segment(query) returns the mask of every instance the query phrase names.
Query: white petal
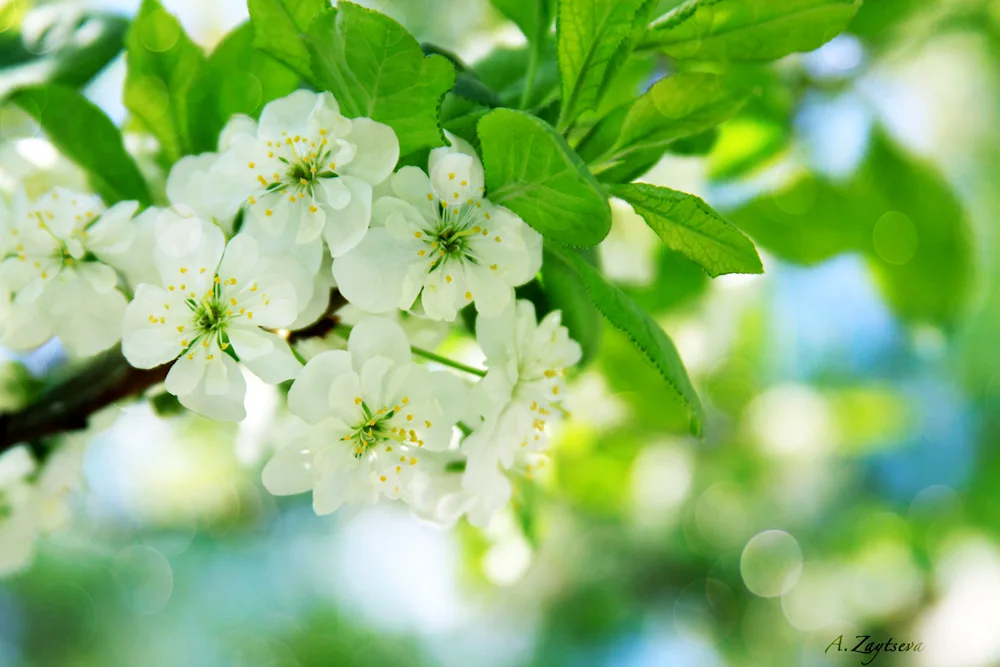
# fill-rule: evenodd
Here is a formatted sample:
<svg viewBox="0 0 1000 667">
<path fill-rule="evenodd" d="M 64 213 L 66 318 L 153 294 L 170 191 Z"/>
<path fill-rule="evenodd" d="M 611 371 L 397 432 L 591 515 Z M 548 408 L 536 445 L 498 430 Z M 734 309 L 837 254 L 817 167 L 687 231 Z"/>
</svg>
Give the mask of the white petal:
<svg viewBox="0 0 1000 667">
<path fill-rule="evenodd" d="M 132 219 L 138 208 L 138 202 L 132 201 L 124 201 L 116 204 L 102 214 L 98 221 L 87 229 L 86 249 L 100 256 L 108 252 L 112 254 L 127 251 L 132 242 L 135 231 L 131 223 Z"/>
<path fill-rule="evenodd" d="M 268 354 L 274 350 L 275 342 L 269 334 L 256 327 L 250 326 L 230 326 L 226 332 L 235 351 L 243 363 Z"/>
<path fill-rule="evenodd" d="M 385 389 L 389 374 L 394 365 L 393 360 L 380 356 L 368 359 L 364 364 L 360 372 L 360 381 L 361 395 L 372 410 L 376 410 L 382 407 L 387 401 Z"/>
<path fill-rule="evenodd" d="M 175 312 L 182 316 L 184 311 L 190 312 L 181 300 L 162 288 L 146 284 L 138 285 L 133 301 L 126 308 L 122 335 L 123 347 L 123 354 L 132 366 L 145 369 L 155 367 L 168 362 L 178 356 L 183 349 L 180 343 L 184 334 L 177 331 L 174 323 L 162 325 L 158 323 L 150 323 L 149 316 Z M 172 304 L 172 311 L 165 310 L 163 306 Z"/>
<path fill-rule="evenodd" d="M 495 272 L 482 265 L 475 265 L 468 263 L 465 267 L 465 274 L 479 314 L 488 317 L 494 317 L 500 315 L 507 306 L 514 301 L 514 291 L 512 287 L 495 275 Z"/>
<path fill-rule="evenodd" d="M 277 384 L 296 377 L 302 371 L 303 367 L 293 354 L 287 342 L 276 334 L 265 333 L 264 335 L 271 338 L 273 346 L 270 352 L 252 359 L 241 359 L 244 365 L 255 375 L 268 384 Z"/>
<path fill-rule="evenodd" d="M 351 331 L 348 342 L 348 351 L 350 352 L 353 366 L 359 372 L 367 360 L 380 356 L 385 357 L 400 365 L 406 364 L 412 361 L 410 346 L 404 331 L 396 322 L 382 317 L 371 316 L 360 321 Z"/>
<path fill-rule="evenodd" d="M 78 265 L 76 270 L 85 281 L 98 293 L 102 294 L 114 290 L 118 282 L 118 278 L 116 272 L 109 266 L 100 262 L 85 262 Z"/>
<path fill-rule="evenodd" d="M 307 122 L 313 110 L 320 101 L 319 97 L 316 93 L 305 90 L 297 90 L 287 96 L 268 103 L 261 112 L 258 129 L 258 136 L 272 138 L 281 136 L 281 132 L 287 132 L 291 134 L 301 134 L 307 132 Z"/>
<path fill-rule="evenodd" d="M 502 364 L 516 357 L 517 351 L 516 329 L 517 307 L 522 301 L 516 302 L 511 301 L 497 316 L 481 316 L 476 319 L 476 333 L 477 341 L 487 357 L 487 362 L 490 367 Z"/>
<path fill-rule="evenodd" d="M 226 394 L 229 390 L 230 382 L 228 370 L 223 357 L 221 357 L 206 362 L 203 383 L 205 394 L 209 396 L 218 396 Z"/>
<path fill-rule="evenodd" d="M 239 141 L 243 138 L 251 138 L 256 137 L 257 131 L 257 123 L 252 117 L 242 114 L 235 114 L 227 123 L 220 134 L 218 145 L 218 151 L 223 152 L 229 150 L 234 141 Z"/>
<path fill-rule="evenodd" d="M 203 356 L 194 354 L 194 358 L 180 357 L 172 366 L 165 380 L 165 386 L 168 392 L 178 397 L 193 392 L 201 381 L 206 371 L 206 362 Z"/>
<path fill-rule="evenodd" d="M 225 237 L 217 226 L 194 217 L 175 217 L 158 226 L 156 230 L 156 241 L 155 260 L 164 285 L 173 285 L 185 293 L 194 293 L 198 298 L 211 288 L 216 269 L 225 249 Z"/>
<path fill-rule="evenodd" d="M 353 424 L 362 413 L 357 400 L 361 393 L 359 376 L 356 372 L 351 371 L 335 376 L 331 382 L 328 396 L 329 414 L 346 423 Z"/>
<path fill-rule="evenodd" d="M 67 307 L 63 310 L 64 316 L 52 319 L 55 331 L 71 357 L 80 358 L 91 356 L 109 348 L 121 339 L 123 321 L 127 305 L 124 295 L 116 290 L 101 294 L 94 291 L 88 286 L 75 292 L 80 300 L 75 308 Z M 81 308 L 80 303 L 87 304 Z"/>
<path fill-rule="evenodd" d="M 344 138 L 358 147 L 354 159 L 343 168 L 344 173 L 355 176 L 373 185 L 380 183 L 390 176 L 399 158 L 399 144 L 395 133 L 390 126 L 366 118 L 357 118 L 352 121 L 351 132 Z"/>
<path fill-rule="evenodd" d="M 369 227 L 372 213 L 372 186 L 360 179 L 350 176 L 343 176 L 336 179 L 329 179 L 342 187 L 346 187 L 350 194 L 349 202 L 338 210 L 327 212 L 325 225 L 323 231 L 325 239 L 333 257 L 339 257 L 355 247 L 364 237 Z"/>
<path fill-rule="evenodd" d="M 322 353 L 311 359 L 302 370 L 288 393 L 288 406 L 291 411 L 310 424 L 316 424 L 332 414 L 329 401 L 331 385 L 334 379 L 341 374 L 352 372 L 350 356 L 348 352 L 341 350 L 335 350 Z"/>
<path fill-rule="evenodd" d="M 262 473 L 262 481 L 265 488 L 273 495 L 291 495 L 305 492 L 312 489 L 314 479 L 313 464 L 315 453 L 310 447 L 306 440 L 297 440 L 280 449 L 267 464 Z"/>
<path fill-rule="evenodd" d="M 351 493 L 355 471 L 341 468 L 334 468 L 329 470 L 323 470 L 319 472 L 313 495 L 313 508 L 315 513 L 321 516 L 334 512 L 343 504 L 351 499 Z"/>
<path fill-rule="evenodd" d="M 421 215 L 428 220 L 432 220 L 436 215 L 437 204 L 430 180 L 424 171 L 414 166 L 404 166 L 391 177 L 392 190 L 397 197 L 409 203 L 418 209 Z"/>
<path fill-rule="evenodd" d="M 332 270 L 340 291 L 347 300 L 368 312 L 377 313 L 387 313 L 396 309 L 402 295 L 402 285 L 408 270 L 408 262 L 405 252 L 385 228 L 372 228 L 361 242 L 352 250 L 334 260 Z"/>
<path fill-rule="evenodd" d="M 227 390 L 224 394 L 211 395 L 206 392 L 205 383 L 201 383 L 195 390 L 189 393 L 178 395 L 179 402 L 187 408 L 204 416 L 221 421 L 242 421 L 246 415 L 244 403 L 246 391 L 246 384 L 238 364 L 224 353 L 221 358 L 226 369 L 227 385 Z"/>
<path fill-rule="evenodd" d="M 258 269 L 259 250 L 257 240 L 250 235 L 238 234 L 230 240 L 226 247 L 218 268 L 218 273 L 221 278 L 226 279 L 233 277 L 237 279 L 237 284 L 242 284 L 250 282 Z"/>
</svg>

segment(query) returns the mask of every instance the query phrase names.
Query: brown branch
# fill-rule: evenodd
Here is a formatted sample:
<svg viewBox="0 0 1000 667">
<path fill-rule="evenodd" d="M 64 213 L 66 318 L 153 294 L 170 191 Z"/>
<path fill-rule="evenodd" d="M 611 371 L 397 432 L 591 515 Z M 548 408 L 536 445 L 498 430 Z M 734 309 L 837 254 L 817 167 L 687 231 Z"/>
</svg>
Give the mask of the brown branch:
<svg viewBox="0 0 1000 667">
<path fill-rule="evenodd" d="M 165 365 L 149 370 L 134 369 L 122 355 L 118 347 L 99 356 L 64 382 L 45 391 L 33 402 L 18 412 L 0 415 L 0 453 L 21 443 L 28 443 L 39 458 L 43 458 L 46 452 L 41 439 L 64 432 L 86 429 L 90 415 L 115 402 L 131 396 L 139 395 L 157 383 L 163 382 L 170 367 Z"/>
<path fill-rule="evenodd" d="M 42 440 L 63 433 L 85 429 L 92 414 L 120 400 L 139 396 L 153 386 L 164 381 L 171 365 L 167 364 L 148 370 L 137 369 L 131 366 L 117 347 L 95 358 L 66 380 L 44 391 L 33 402 L 16 412 L 0 415 L 0 453 L 22 443 L 28 444 L 39 459 L 43 459 L 48 451 Z M 334 290 L 325 316 L 316 323 L 289 335 L 290 344 L 307 338 L 326 336 L 336 325 L 336 311 L 346 303 L 338 291 Z"/>
</svg>

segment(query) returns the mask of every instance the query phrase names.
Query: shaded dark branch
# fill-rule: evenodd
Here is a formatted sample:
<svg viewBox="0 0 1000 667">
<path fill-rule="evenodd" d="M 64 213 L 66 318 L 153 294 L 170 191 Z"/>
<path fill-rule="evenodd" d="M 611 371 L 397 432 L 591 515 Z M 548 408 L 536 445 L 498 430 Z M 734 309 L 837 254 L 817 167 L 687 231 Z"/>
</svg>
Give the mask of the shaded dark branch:
<svg viewBox="0 0 1000 667">
<path fill-rule="evenodd" d="M 120 400 L 139 396 L 151 387 L 164 381 L 171 365 L 167 364 L 150 370 L 134 369 L 123 356 L 119 347 L 115 348 L 96 357 L 65 380 L 45 390 L 30 404 L 14 413 L 0 414 L 0 453 L 22 443 L 28 444 L 39 459 L 43 459 L 47 452 L 43 439 L 62 433 L 85 429 L 92 414 Z M 335 327 L 337 322 L 335 313 L 347 302 L 335 289 L 331 294 L 328 308 L 323 318 L 308 327 L 290 333 L 288 340 L 292 343 L 308 338 L 323 337 Z"/>
<path fill-rule="evenodd" d="M 134 369 L 121 354 L 120 348 L 116 347 L 96 358 L 67 380 L 44 391 L 30 404 L 18 412 L 0 415 L 0 453 L 20 443 L 27 443 L 40 459 L 46 454 L 42 439 L 59 433 L 85 429 L 90 415 L 119 400 L 140 394 L 154 385 L 164 381 L 170 366 L 166 365 L 148 370 Z"/>
</svg>

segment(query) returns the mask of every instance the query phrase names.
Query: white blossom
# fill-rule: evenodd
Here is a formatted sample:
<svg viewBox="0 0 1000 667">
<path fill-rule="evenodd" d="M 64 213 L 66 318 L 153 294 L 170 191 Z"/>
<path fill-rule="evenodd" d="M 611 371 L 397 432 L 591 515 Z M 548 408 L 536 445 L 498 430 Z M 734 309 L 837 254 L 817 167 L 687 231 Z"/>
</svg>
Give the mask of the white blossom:
<svg viewBox="0 0 1000 667">
<path fill-rule="evenodd" d="M 290 326 L 299 313 L 296 283 L 309 283 L 311 279 L 305 269 L 287 257 L 261 256 L 255 239 L 240 233 L 227 244 L 220 228 L 176 207 L 161 212 L 155 231 L 155 263 L 159 276 L 158 284 L 140 284 L 127 310 L 124 323 L 123 351 L 130 364 L 139 368 L 151 368 L 177 359 L 166 378 L 165 388 L 191 410 L 220 420 L 239 421 L 245 417 L 244 401 L 246 386 L 240 368 L 241 364 L 266 383 L 275 384 L 294 377 L 301 368 L 284 338 L 267 330 Z"/>
<path fill-rule="evenodd" d="M 253 137 L 257 131 L 257 124 L 251 117 L 243 115 L 234 115 L 222 130 L 218 144 L 218 151 L 184 156 L 172 166 L 166 181 L 166 194 L 170 204 L 190 207 L 203 219 L 215 221 L 227 234 L 232 234 L 234 220 L 242 204 L 242 200 L 234 197 L 226 188 L 220 186 L 219 170 L 215 169 L 223 152 L 230 150 L 233 140 L 240 136 Z"/>
<path fill-rule="evenodd" d="M 334 257 L 342 254 L 355 246 L 365 235 L 371 219 L 372 187 L 390 176 L 399 156 L 398 140 L 391 127 L 366 118 L 349 119 L 340 114 L 338 104 L 331 94 L 300 90 L 265 105 L 255 132 L 251 134 L 248 127 L 229 138 L 231 145 L 212 169 L 211 187 L 241 205 L 246 204 L 246 223 L 276 239 L 285 238 L 311 247 L 317 258 L 322 249 L 321 234 Z"/>
<path fill-rule="evenodd" d="M 69 493 L 79 485 L 84 445 L 83 440 L 66 442 L 50 456 L 41 470 L 28 449 L 22 445 L 0 454 L 0 555 L 0 577 L 22 570 L 31 563 L 35 553 L 37 540 L 41 535 L 54 533 L 64 527 L 70 518 Z"/>
<path fill-rule="evenodd" d="M 561 325 L 561 312 L 553 311 L 538 323 L 533 305 L 530 301 L 520 300 L 511 304 L 496 318 L 478 317 L 476 327 L 477 339 L 486 355 L 487 375 L 476 387 L 474 398 L 484 420 L 462 444 L 462 450 L 468 458 L 462 491 L 475 497 L 475 516 L 470 513 L 470 520 L 482 525 L 509 500 L 511 491 L 510 482 L 500 470 L 513 470 L 530 475 L 546 461 L 539 453 L 545 450 L 548 425 L 562 415 L 561 398 L 565 392 L 565 371 L 581 359 L 580 345 L 569 338 L 567 329 Z"/>
<path fill-rule="evenodd" d="M 332 513 L 343 504 L 373 503 L 381 496 L 408 501 L 423 472 L 424 453 L 446 450 L 451 443 L 454 427 L 464 408 L 465 387 L 459 379 L 447 372 L 430 372 L 426 366 L 412 361 L 410 346 L 402 329 L 390 320 L 371 316 L 356 324 L 349 337 L 348 349 L 324 352 L 311 359 L 289 391 L 288 402 L 290 410 L 312 426 L 308 436 L 286 446 L 268 463 L 263 474 L 264 486 L 277 496 L 312 490 L 316 514 Z"/>
<path fill-rule="evenodd" d="M 348 300 L 371 312 L 386 313 L 398 308 L 409 311 L 419 296 L 424 312 L 429 318 L 452 321 L 460 308 L 474 301 L 479 314 L 496 317 L 514 298 L 513 287 L 527 282 L 539 271 L 542 259 L 540 235 L 512 212 L 484 198 L 484 170 L 471 145 L 449 134 L 452 146 L 432 150 L 429 161 L 429 176 L 417 167 L 403 167 L 390 180 L 392 196 L 381 197 L 373 204 L 373 227 L 357 247 L 334 261 L 333 270 L 340 289 Z"/>
<path fill-rule="evenodd" d="M 115 259 L 128 251 L 134 235 L 129 221 L 139 205 L 135 202 L 121 202 L 106 211 L 99 197 L 57 188 L 32 201 L 21 190 L 15 194 L 9 216 L 0 222 L 0 295 L 9 294 L 8 315 L 0 324 L 0 342 L 13 349 L 31 349 L 56 336 L 72 356 L 89 356 L 108 348 L 119 340 L 121 319 L 126 306 L 125 296 L 118 289 L 118 276 L 114 267 Z"/>
</svg>

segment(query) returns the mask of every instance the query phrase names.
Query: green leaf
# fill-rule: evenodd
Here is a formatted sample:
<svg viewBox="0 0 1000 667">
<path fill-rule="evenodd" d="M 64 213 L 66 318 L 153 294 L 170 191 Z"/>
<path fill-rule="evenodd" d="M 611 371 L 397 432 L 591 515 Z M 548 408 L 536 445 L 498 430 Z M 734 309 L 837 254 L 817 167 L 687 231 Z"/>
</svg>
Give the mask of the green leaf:
<svg viewBox="0 0 1000 667">
<path fill-rule="evenodd" d="M 523 112 L 507 109 L 498 109 L 483 117 L 478 126 L 486 174 L 487 192 L 490 201 L 510 208 L 545 237 L 573 246 L 592 246 L 604 239 L 610 229 L 611 217 L 605 194 L 580 159 L 552 127 L 540 119 Z"/>
<path fill-rule="evenodd" d="M 615 71 L 615 66 L 622 63 L 622 48 L 629 52 L 635 29 L 633 23 L 638 11 L 646 5 L 645 0 L 559 0 L 557 22 L 558 62 L 562 81 L 562 106 L 557 126 L 561 132 L 568 128 L 581 112 L 594 108 Z"/>
<path fill-rule="evenodd" d="M 963 311 L 972 279 L 973 263 L 969 226 L 966 213 L 945 180 L 932 169 L 902 152 L 881 133 L 874 135 L 867 159 L 850 181 L 840 185 L 814 177 L 801 178 L 776 194 L 764 196 L 732 212 L 729 217 L 764 247 L 777 256 L 796 263 L 812 264 L 843 253 L 857 253 L 866 257 L 890 306 L 903 320 L 949 327 Z"/>
<path fill-rule="evenodd" d="M 49 139 L 59 151 L 86 171 L 94 188 L 109 206 L 123 200 L 136 200 L 147 206 L 151 201 L 147 184 L 131 156 L 126 152 L 120 132 L 103 112 L 79 93 L 70 88 L 56 84 L 49 85 L 23 89 L 15 93 L 11 99 L 37 120 Z"/>
<path fill-rule="evenodd" d="M 542 282 L 548 306 L 552 310 L 559 309 L 562 313 L 562 324 L 567 327 L 571 338 L 580 344 L 583 352 L 581 366 L 589 363 L 596 355 L 600 345 L 602 322 L 601 314 L 587 296 L 585 285 L 577 272 L 557 254 L 546 249 L 542 269 Z"/>
<path fill-rule="evenodd" d="M 312 58 L 313 83 L 318 87 L 332 92 L 340 104 L 342 113 L 350 117 L 366 116 L 391 126 L 397 134 L 403 156 L 422 148 L 445 145 L 446 141 L 438 125 L 438 111 L 443 97 L 453 86 L 455 79 L 454 67 L 447 58 L 434 54 L 425 57 L 417 41 L 400 24 L 379 13 L 342 0 L 337 9 L 321 13 L 310 26 L 308 43 Z"/>
<path fill-rule="evenodd" d="M 789 54 L 816 49 L 843 31 L 860 7 L 862 0 L 689 0 L 654 23 L 642 42 L 642 46 L 656 48 L 674 58 L 721 61 L 748 61 L 777 59 Z"/>
<path fill-rule="evenodd" d="M 127 56 L 127 71 L 124 90 L 124 102 L 126 107 L 158 141 L 167 159 L 172 163 L 190 151 L 190 137 L 188 129 L 187 92 L 205 59 L 201 50 L 184 32 L 176 18 L 166 12 L 157 0 L 144 0 L 126 38 Z"/>
<path fill-rule="evenodd" d="M 481 80 L 498 92 L 505 106 L 515 107 L 520 103 L 525 86 L 528 66 L 531 55 L 526 47 L 515 49 L 498 48 L 493 50 L 481 60 L 475 63 L 474 69 Z M 526 108 L 536 107 L 558 98 L 559 82 L 559 74 L 554 45 L 550 39 L 542 44 L 538 58 L 532 90 Z"/>
<path fill-rule="evenodd" d="M 42 33 L 45 44 L 25 44 L 25 37 L 14 30 L 0 31 L 0 98 L 17 88 L 51 82 L 75 87 L 85 85 L 121 51 L 129 21 L 121 17 L 99 14 L 86 14 L 81 16 L 71 13 L 57 16 L 54 25 Z"/>
<path fill-rule="evenodd" d="M 245 23 L 228 34 L 211 54 L 192 82 L 188 95 L 187 107 L 192 151 L 196 152 L 215 151 L 220 132 L 233 114 L 246 114 L 256 118 L 265 104 L 294 91 L 299 83 L 298 75 L 253 46 L 253 29 L 249 23 Z"/>
<path fill-rule="evenodd" d="M 629 165 L 628 176 L 640 169 L 647 169 L 658 160 L 672 143 L 680 139 L 704 132 L 724 122 L 737 113 L 750 97 L 750 92 L 734 86 L 730 78 L 714 74 L 696 73 L 677 73 L 660 80 L 629 106 L 620 107 L 607 116 L 581 141 L 578 147 L 581 157 L 590 164 L 596 165 L 598 173 L 610 168 Z"/>
<path fill-rule="evenodd" d="M 754 244 L 736 228 L 698 197 L 666 188 L 645 184 L 631 184 L 611 187 L 611 193 L 629 203 L 669 248 L 679 252 L 702 267 L 705 272 L 713 277 L 725 274 L 738 273 L 760 274 L 764 271 Z"/>
<path fill-rule="evenodd" d="M 254 35 L 254 46 L 270 55 L 307 79 L 311 80 L 311 55 L 304 40 L 307 29 L 313 19 L 322 11 L 330 7 L 330 0 L 248 0 L 248 8 Z"/>
<path fill-rule="evenodd" d="M 552 24 L 555 0 L 490 0 L 491 4 L 507 18 L 515 23 L 530 43 L 535 44 L 543 42 Z"/>
<path fill-rule="evenodd" d="M 701 435 L 704 422 L 704 413 L 699 399 L 692 386 L 682 362 L 671 340 L 654 319 L 620 289 L 607 281 L 598 271 L 573 251 L 553 248 L 578 275 L 582 281 L 590 298 L 596 307 L 613 326 L 625 333 L 663 378 L 672 396 L 686 408 L 690 432 L 694 435 Z"/>
</svg>

